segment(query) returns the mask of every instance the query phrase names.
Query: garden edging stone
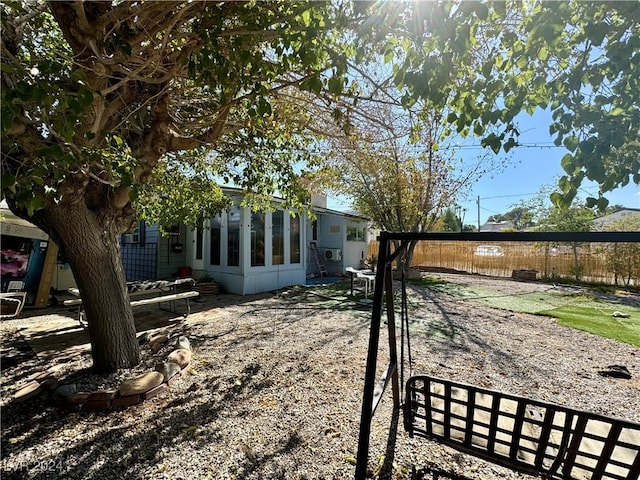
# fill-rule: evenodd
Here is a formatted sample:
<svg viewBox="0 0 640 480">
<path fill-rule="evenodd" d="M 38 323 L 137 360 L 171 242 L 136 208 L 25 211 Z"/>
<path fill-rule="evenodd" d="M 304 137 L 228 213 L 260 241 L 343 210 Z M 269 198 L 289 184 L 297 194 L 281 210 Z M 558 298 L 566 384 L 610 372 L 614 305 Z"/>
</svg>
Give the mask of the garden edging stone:
<svg viewBox="0 0 640 480">
<path fill-rule="evenodd" d="M 153 354 L 172 342 L 176 348 L 169 354 L 164 362 L 156 364 L 155 369 L 134 377 L 125 380 L 116 388 L 92 391 L 79 391 L 75 383 L 64 383 L 59 370 L 50 368 L 45 371 L 39 372 L 30 376 L 25 384 L 18 389 L 14 395 L 13 402 L 23 402 L 42 393 L 46 390 L 53 391 L 53 398 L 59 402 L 67 411 L 74 412 L 104 410 L 132 406 L 165 393 L 190 364 L 192 359 L 192 351 L 190 343 L 187 337 L 181 334 L 171 336 L 163 333 L 150 336 L 140 336 L 141 343 L 148 343 Z"/>
</svg>

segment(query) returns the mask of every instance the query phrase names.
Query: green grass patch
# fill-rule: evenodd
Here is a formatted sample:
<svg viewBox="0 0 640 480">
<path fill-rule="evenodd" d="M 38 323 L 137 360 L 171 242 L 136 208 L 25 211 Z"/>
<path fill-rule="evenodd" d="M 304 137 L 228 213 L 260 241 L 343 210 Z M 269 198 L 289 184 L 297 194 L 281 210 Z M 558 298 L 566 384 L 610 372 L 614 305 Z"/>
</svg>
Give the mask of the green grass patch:
<svg viewBox="0 0 640 480">
<path fill-rule="evenodd" d="M 495 292 L 478 298 L 481 303 L 489 305 L 493 307 L 515 312 L 524 313 L 531 313 L 535 314 L 547 310 L 562 306 L 570 303 L 590 301 L 591 297 L 582 296 L 578 297 L 557 292 L 534 292 L 517 294 L 501 295 L 497 295 Z"/>
<path fill-rule="evenodd" d="M 419 279 L 407 279 L 407 284 L 415 286 L 426 287 L 432 287 L 438 285 L 445 285 L 449 284 L 452 285 L 452 283 L 442 279 L 431 277 L 423 277 Z"/>
<path fill-rule="evenodd" d="M 539 312 L 540 315 L 545 315 L 557 318 L 559 325 L 567 326 L 597 335 L 640 347 L 640 309 L 629 307 L 612 308 L 611 305 L 591 303 L 587 304 L 570 304 Z M 617 310 L 629 315 L 629 318 L 618 318 L 611 315 Z"/>
</svg>

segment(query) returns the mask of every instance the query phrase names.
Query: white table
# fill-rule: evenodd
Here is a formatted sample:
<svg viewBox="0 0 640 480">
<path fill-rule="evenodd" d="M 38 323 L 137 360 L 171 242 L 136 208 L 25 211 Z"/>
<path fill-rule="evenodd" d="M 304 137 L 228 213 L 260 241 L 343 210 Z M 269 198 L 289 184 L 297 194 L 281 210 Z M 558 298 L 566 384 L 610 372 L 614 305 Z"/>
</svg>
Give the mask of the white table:
<svg viewBox="0 0 640 480">
<path fill-rule="evenodd" d="M 353 297 L 354 278 L 364 281 L 365 287 L 365 299 L 369 298 L 368 297 L 369 290 L 373 290 L 375 283 L 375 273 L 371 270 L 357 270 L 351 267 L 347 267 L 346 272 L 350 274 L 351 280 L 351 294 Z"/>
</svg>

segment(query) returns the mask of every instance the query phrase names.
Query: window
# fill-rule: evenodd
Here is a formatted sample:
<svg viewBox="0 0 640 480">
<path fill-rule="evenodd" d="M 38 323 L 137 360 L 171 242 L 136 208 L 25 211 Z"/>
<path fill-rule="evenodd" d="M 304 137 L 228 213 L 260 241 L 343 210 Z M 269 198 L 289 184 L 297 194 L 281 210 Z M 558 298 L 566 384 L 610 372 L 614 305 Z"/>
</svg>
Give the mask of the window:
<svg viewBox="0 0 640 480">
<path fill-rule="evenodd" d="M 347 226 L 347 241 L 355 241 L 362 242 L 366 241 L 366 228 L 362 227 L 354 226 Z"/>
<path fill-rule="evenodd" d="M 280 210 L 272 213 L 272 264 L 277 265 L 284 264 L 284 212 Z"/>
<path fill-rule="evenodd" d="M 142 220 L 138 222 L 138 224 L 133 232 L 123 234 L 121 238 L 121 244 L 145 244 L 146 225 L 144 221 Z"/>
<path fill-rule="evenodd" d="M 221 221 L 220 217 L 217 217 L 211 221 L 210 236 L 210 265 L 221 265 Z"/>
<path fill-rule="evenodd" d="M 203 260 L 203 228 L 199 226 L 196 230 L 196 236 L 195 241 L 196 239 L 195 252 L 195 259 L 198 260 Z"/>
<path fill-rule="evenodd" d="M 300 262 L 300 216 L 290 217 L 290 263 L 295 264 Z"/>
<path fill-rule="evenodd" d="M 234 207 L 228 214 L 228 236 L 227 240 L 228 244 L 227 263 L 228 266 L 239 266 L 240 250 L 240 213 L 237 207 Z"/>
<path fill-rule="evenodd" d="M 253 212 L 251 218 L 251 266 L 265 266 L 265 218 L 263 213 L 257 212 Z"/>
</svg>

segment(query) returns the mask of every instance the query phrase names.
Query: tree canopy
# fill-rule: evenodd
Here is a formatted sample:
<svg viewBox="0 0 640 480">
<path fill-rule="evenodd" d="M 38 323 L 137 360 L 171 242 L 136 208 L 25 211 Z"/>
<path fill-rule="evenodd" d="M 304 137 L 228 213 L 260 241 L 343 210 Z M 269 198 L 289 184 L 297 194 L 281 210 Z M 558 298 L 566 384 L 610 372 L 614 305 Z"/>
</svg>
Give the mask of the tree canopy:
<svg viewBox="0 0 640 480">
<path fill-rule="evenodd" d="M 246 189 L 252 206 L 263 204 L 277 191 L 294 207 L 303 205 L 306 197 L 300 164 L 308 155 L 309 138 L 327 133 L 317 129 L 317 112 L 324 112 L 347 131 L 361 96 L 353 71 L 361 65 L 373 64 L 390 73 L 404 107 L 423 106 L 441 115 L 452 132 L 480 137 L 484 145 L 495 151 L 517 147 L 518 132 L 514 120 L 518 112 L 549 108 L 555 119 L 549 130 L 568 151 L 561 163 L 566 173 L 553 200 L 568 204 L 584 179 L 597 181 L 601 194 L 632 181 L 640 184 L 639 108 L 640 4 L 633 2 L 365 2 L 53 1 L 49 2 L 9 1 L 1 3 L 1 74 L 2 194 L 14 212 L 39 226 L 56 241 L 69 260 L 86 307 L 96 366 L 105 371 L 137 363 L 137 347 L 116 236 L 132 227 L 139 214 L 163 223 L 174 214 L 191 227 L 229 205 L 215 184 L 217 179 L 232 181 Z M 586 199 L 591 204 L 606 205 L 603 199 Z"/>
<path fill-rule="evenodd" d="M 501 148 L 507 151 L 516 146 L 518 133 L 514 120 L 521 111 L 532 113 L 537 109 L 550 109 L 554 120 L 549 129 L 557 145 L 564 145 L 568 151 L 561 161 L 566 175 L 559 180 L 559 190 L 553 194 L 554 203 L 569 205 L 584 178 L 598 182 L 600 195 L 631 182 L 640 184 L 640 145 L 637 138 L 640 128 L 640 4 L 634 1 L 608 2 L 567 1 L 563 2 L 415 2 L 410 17 L 389 4 L 378 12 L 379 25 L 390 25 L 387 30 L 372 32 L 371 37 L 386 36 L 385 59 L 394 65 L 396 85 L 405 91 L 404 104 L 412 104 L 418 99 L 428 99 L 434 106 L 447 105 L 452 108 L 447 120 L 462 135 L 474 134 L 483 137 L 483 144 L 498 152 Z M 587 199 L 587 203 L 605 209 L 607 202 L 603 197 Z M 490 125 L 500 126 L 501 132 L 484 135 Z M 403 28 L 412 33 L 399 38 L 394 32 Z M 392 17 L 396 23 L 384 22 Z"/>
<path fill-rule="evenodd" d="M 6 2 L 3 7 L 2 63 L 2 134 L 12 142 L 3 142 L 3 194 L 33 215 L 50 202 L 60 202 L 70 195 L 101 198 L 104 193 L 111 197 L 110 204 L 123 208 L 140 193 L 142 185 L 167 185 L 182 168 L 202 179 L 224 178 L 253 189 L 289 193 L 286 198 L 298 198 L 292 165 L 301 154 L 304 141 L 297 133 L 304 129 L 305 113 L 281 93 L 292 86 L 313 92 L 342 90 L 344 69 L 331 57 L 341 50 L 335 33 L 349 16 L 344 8 L 321 3 L 205 2 L 59 2 L 44 3 Z M 159 176 L 153 172 L 158 166 L 163 171 Z M 225 205 L 209 201 L 208 207 Z M 238 166 L 233 176 L 229 165 Z M 199 197 L 209 189 L 199 188 Z"/>
<path fill-rule="evenodd" d="M 138 363 L 132 313 L 126 297 L 125 279 L 118 250 L 117 235 L 131 228 L 142 213 L 152 221 L 167 222 L 171 216 L 192 227 L 229 205 L 214 180 L 231 180 L 246 189 L 255 205 L 277 191 L 293 206 L 302 206 L 308 194 L 298 181 L 295 163 L 305 157 L 309 118 L 299 96 L 289 95 L 292 90 L 312 93 L 317 98 L 329 100 L 349 85 L 343 58 L 347 58 L 349 38 L 342 34 L 367 5 L 309 2 L 211 2 L 205 1 L 131 2 L 73 1 L 31 2 L 12 1 L 2 3 L 2 105 L 2 194 L 14 212 L 39 226 L 56 241 L 70 263 L 86 309 L 96 369 L 106 371 Z"/>
</svg>

